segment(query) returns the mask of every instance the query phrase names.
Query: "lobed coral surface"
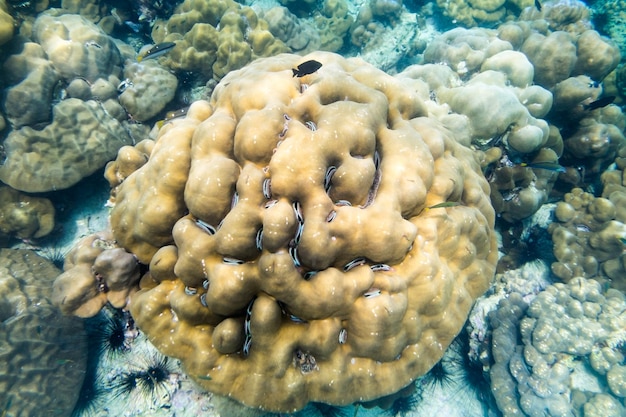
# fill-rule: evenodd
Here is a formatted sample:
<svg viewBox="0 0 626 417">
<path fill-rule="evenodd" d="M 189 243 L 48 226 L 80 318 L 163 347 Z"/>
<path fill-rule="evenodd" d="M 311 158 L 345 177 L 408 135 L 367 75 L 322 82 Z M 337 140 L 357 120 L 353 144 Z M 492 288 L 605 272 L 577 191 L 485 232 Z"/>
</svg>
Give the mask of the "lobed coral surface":
<svg viewBox="0 0 626 417">
<path fill-rule="evenodd" d="M 357 59 L 346 59 L 328 52 L 305 56 L 285 55 L 259 60 L 224 77 L 209 102 L 194 102 L 184 119 L 172 121 L 163 127 L 146 163 L 116 186 L 110 225 L 117 242 L 151 268 L 141 281 L 141 290 L 131 297 L 131 312 L 138 325 L 164 354 L 180 358 L 190 375 L 207 390 L 233 398 L 249 406 L 276 411 L 295 411 L 311 401 L 339 404 L 370 400 L 398 391 L 434 366 L 464 323 L 474 299 L 486 290 L 493 276 L 496 259 L 493 210 L 489 201 L 489 187 L 474 155 L 426 111 L 418 86 L 421 81 L 392 77 Z M 324 64 L 320 70 L 300 78 L 293 77 L 291 69 L 312 58 Z"/>
</svg>

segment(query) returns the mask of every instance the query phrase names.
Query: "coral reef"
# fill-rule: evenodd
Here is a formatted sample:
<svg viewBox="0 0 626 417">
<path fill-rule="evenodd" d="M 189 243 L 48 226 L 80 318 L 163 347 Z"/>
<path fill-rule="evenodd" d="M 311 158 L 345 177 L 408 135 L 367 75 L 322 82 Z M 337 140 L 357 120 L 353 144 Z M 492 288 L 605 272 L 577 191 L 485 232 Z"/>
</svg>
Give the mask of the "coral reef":
<svg viewBox="0 0 626 417">
<path fill-rule="evenodd" d="M 4 104 L 7 118 L 11 124 L 16 129 L 26 125 L 31 125 L 49 120 L 54 91 L 61 79 L 60 75 L 52 63 L 48 60 L 42 47 L 37 43 L 15 41 L 13 46 L 21 52 L 10 55 L 2 65 L 4 82 L 10 86 L 7 90 Z"/>
<path fill-rule="evenodd" d="M 134 146 L 127 145 L 120 148 L 116 159 L 106 164 L 104 175 L 109 182 L 109 184 L 112 189 L 111 194 L 111 203 L 114 202 L 117 187 L 131 174 L 142 166 L 147 162 L 155 144 L 153 140 L 145 139 Z"/>
<path fill-rule="evenodd" d="M 121 55 L 113 40 L 95 25 L 78 15 L 64 15 L 42 14 L 33 23 L 32 36 L 39 43 L 29 42 L 19 36 L 13 40 L 3 67 L 8 86 L 5 104 L 7 118 L 13 127 L 2 144 L 2 159 L 0 163 L 0 180 L 18 190 L 29 192 L 43 192 L 67 188 L 104 166 L 106 162 L 114 158 L 119 148 L 133 142 L 137 128 L 128 126 L 126 113 L 118 101 L 117 90 L 121 73 Z"/>
<path fill-rule="evenodd" d="M 401 1 L 392 0 L 388 1 L 371 0 L 362 3 L 355 19 L 350 28 L 349 35 L 349 40 L 353 50 L 365 60 L 380 69 L 387 71 L 399 70 L 397 67 L 400 62 L 406 59 L 413 60 L 413 50 L 425 25 L 420 15 L 416 13 L 410 13 L 403 6 Z M 397 41 L 402 39 L 401 44 Z"/>
<path fill-rule="evenodd" d="M 424 61 L 428 63 L 445 64 L 455 71 L 459 76 L 464 77 L 468 76 L 477 71 L 488 57 L 492 56 L 499 52 L 513 49 L 512 44 L 507 39 L 502 39 L 495 30 L 480 28 L 465 29 L 463 28 L 456 28 L 443 33 L 436 37 L 428 45 L 424 53 Z"/>
<path fill-rule="evenodd" d="M 174 120 L 162 128 L 146 163 L 118 184 L 110 223 L 117 242 L 151 268 L 141 281 L 141 290 L 132 296 L 131 312 L 139 327 L 164 354 L 180 358 L 190 375 L 205 388 L 252 406 L 278 411 L 297 410 L 311 400 L 340 405 L 369 400 L 399 391 L 437 362 L 463 324 L 473 300 L 487 288 L 495 268 L 494 212 L 489 202 L 487 186 L 474 155 L 427 113 L 421 80 L 396 79 L 358 60 L 322 52 L 305 56 L 283 55 L 255 62 L 226 76 L 214 91 L 211 102 L 194 102 L 184 119 Z M 317 72 L 298 78 L 290 70 L 310 58 L 324 64 Z"/>
<path fill-rule="evenodd" d="M 589 20 L 589 10 L 583 2 L 577 1 L 555 1 L 546 3 L 540 12 L 531 8 L 525 10 L 520 17 L 520 22 L 512 25 L 519 25 L 522 30 L 527 32 L 524 40 L 520 47 L 535 67 L 535 82 L 545 88 L 549 88 L 571 76 L 586 75 L 599 82 L 611 72 L 620 63 L 620 52 L 616 43 L 595 31 Z M 533 30 L 529 31 L 526 25 L 530 25 Z"/>
<path fill-rule="evenodd" d="M 152 30 L 152 38 L 157 43 L 167 41 L 177 41 L 177 45 L 162 61 L 164 65 L 176 71 L 197 71 L 209 78 L 220 79 L 230 71 L 240 68 L 250 61 L 258 57 L 269 56 L 288 51 L 287 46 L 271 34 L 266 21 L 258 17 L 251 8 L 241 6 L 233 0 L 211 0 L 202 2 L 190 0 L 185 0 L 177 7 L 172 15 L 166 20 L 157 19 Z"/>
<path fill-rule="evenodd" d="M 86 365 L 87 348 L 86 337 L 81 321 L 73 317 L 64 317 L 51 303 L 51 282 L 59 272 L 50 262 L 28 250 L 0 249 L 0 403 L 5 417 L 41 415 L 43 409 L 46 416 L 69 417 L 77 400 Z"/>
<path fill-rule="evenodd" d="M 315 25 L 320 35 L 321 42 L 320 49 L 333 52 L 338 51 L 344 46 L 344 39 L 350 28 L 354 18 L 349 14 L 348 7 L 348 2 L 345 0 L 325 0 L 321 9 L 314 16 Z"/>
<path fill-rule="evenodd" d="M 344 46 L 344 40 L 354 20 L 349 12 L 347 0 L 325 0 L 322 6 L 311 11 L 308 18 L 304 17 L 299 18 L 286 7 L 274 7 L 266 11 L 262 16 L 268 23 L 270 32 L 276 37 L 282 41 L 295 53 L 307 53 L 317 50 L 336 52 Z"/>
<path fill-rule="evenodd" d="M 13 18 L 10 14 L 5 0 L 0 0 L 0 45 L 7 43 L 13 36 L 15 23 Z"/>
<path fill-rule="evenodd" d="M 11 132 L 3 143 L 6 158 L 0 166 L 0 180 L 18 190 L 29 192 L 40 192 L 68 188 L 94 172 L 115 156 L 119 147 L 132 143 L 132 139 L 122 124 L 109 113 L 101 102 L 92 100 L 84 101 L 74 98 L 69 98 L 56 105 L 53 109 L 52 123 L 48 125 L 42 130 L 36 130 L 27 126 Z"/>
<path fill-rule="evenodd" d="M 558 283 L 550 286 L 528 304 L 515 292 L 501 302 L 497 310 L 489 315 L 493 327 L 491 353 L 494 362 L 490 370 L 492 392 L 499 408 L 505 417 L 524 415 L 529 416 L 622 416 L 626 411 L 622 404 L 624 359 L 623 348 L 626 338 L 623 330 L 626 323 L 626 296 L 613 288 L 603 292 L 600 283 L 576 276 L 567 284 Z"/>
<path fill-rule="evenodd" d="M 5 186 L 0 186 L 0 242 L 10 237 L 16 237 L 20 239 L 40 238 L 46 236 L 53 230 L 55 223 L 54 217 L 56 213 L 51 202 L 46 198 L 30 196 Z"/>
<path fill-rule="evenodd" d="M 141 122 L 145 121 L 159 114 L 175 96 L 176 90 L 178 83 L 177 77 L 153 61 L 149 61 L 142 63 L 132 63 L 124 67 L 125 86 L 119 97 L 120 103 L 132 119 Z"/>
<path fill-rule="evenodd" d="M 624 251 L 626 244 L 626 213 L 623 208 L 626 201 L 626 188 L 622 185 L 623 169 L 623 156 L 625 152 L 623 147 L 620 153 L 622 157 L 617 159 L 619 169 L 605 172 L 602 177 L 605 187 L 601 197 L 597 197 L 578 188 L 565 195 L 564 201 L 558 203 L 555 212 L 555 221 L 549 228 L 554 244 L 554 254 L 557 261 L 551 266 L 555 275 L 566 282 L 576 277 L 594 278 L 602 282 L 609 280 L 612 286 L 621 290 L 626 290 L 625 274 L 626 270 L 626 255 Z"/>
<path fill-rule="evenodd" d="M 378 0 L 371 0 L 363 3 L 359 9 L 357 16 L 350 30 L 351 43 L 358 46 L 363 46 L 369 42 L 372 38 L 376 37 L 376 33 L 380 33 L 386 30 L 384 23 L 397 21 L 402 11 L 402 2 L 393 0 L 386 1 Z"/>
<path fill-rule="evenodd" d="M 109 232 L 100 232 L 81 239 L 67 255 L 64 266 L 64 272 L 55 279 L 53 286 L 52 301 L 65 314 L 71 314 L 81 317 L 91 317 L 97 314 L 105 304 L 109 303 L 116 308 L 123 308 L 127 305 L 130 294 L 134 291 L 140 276 L 139 266 L 134 256 L 117 246 Z"/>
<path fill-rule="evenodd" d="M 467 27 L 480 26 L 487 27 L 496 25 L 503 22 L 519 13 L 519 10 L 528 7 L 534 7 L 532 1 L 528 0 L 473 0 L 469 1 L 459 0 L 437 0 L 437 6 L 446 17 L 451 20 L 453 24 Z"/>
<path fill-rule="evenodd" d="M 623 24 L 624 14 L 623 14 L 626 9 L 626 2 L 623 0 L 598 0 L 590 4 L 593 17 L 593 22 L 597 30 L 605 34 L 615 41 L 620 48 L 622 56 L 626 56 L 626 29 Z"/>
<path fill-rule="evenodd" d="M 308 53 L 320 49 L 321 45 L 320 35 L 315 27 L 309 22 L 301 21 L 285 7 L 276 6 L 263 13 L 262 18 L 266 20 L 268 24 L 268 28 L 272 35 L 283 42 L 294 52 Z"/>
<path fill-rule="evenodd" d="M 452 111 L 467 118 L 463 119 L 453 114 L 443 115 L 445 125 L 456 131 L 468 129 L 469 141 L 484 152 L 482 162 L 492 189 L 492 200 L 498 214 L 509 223 L 532 216 L 546 201 L 558 179 L 570 187 L 593 183 L 613 160 L 625 140 L 622 132 L 625 119 L 619 108 L 610 105 L 596 109 L 590 104 L 602 97 L 602 80 L 615 69 L 620 60 L 620 53 L 615 43 L 596 32 L 588 21 L 589 12 L 585 4 L 575 1 L 547 3 L 541 11 L 526 8 L 517 22 L 508 22 L 495 29 L 475 28 L 469 29 L 457 28 L 437 36 L 424 51 L 424 62 L 449 66 L 455 73 L 430 84 L 434 99 L 449 105 Z"/>
<path fill-rule="evenodd" d="M 513 222 L 531 216 L 546 201 L 558 174 L 553 170 L 532 168 L 542 164 L 555 164 L 562 151 L 561 136 L 544 120 L 550 111 L 553 99 L 550 91 L 533 84 L 534 68 L 523 53 L 512 50 L 511 43 L 496 38 L 496 32 L 480 28 L 466 29 L 459 28 L 445 33 L 428 46 L 424 56 L 429 61 L 445 63 L 451 70 L 443 70 L 440 65 L 410 67 L 404 72 L 432 80 L 439 78 L 436 82 L 428 81 L 433 97 L 440 103 L 444 103 L 453 111 L 440 116 L 445 125 L 464 137 L 476 147 L 485 151 L 482 162 L 492 189 L 491 198 L 497 213 L 506 221 Z M 461 79 L 469 79 L 465 84 Z"/>
<path fill-rule="evenodd" d="M 579 33 L 592 28 L 590 17 L 591 13 L 585 2 L 577 0 L 553 0 L 542 2 L 541 10 L 535 7 L 524 8 L 518 20 L 533 22 L 532 24 L 536 30 L 543 31 L 547 29 L 550 31 L 560 31 L 567 32 L 572 34 Z"/>
<path fill-rule="evenodd" d="M 100 78 L 106 79 L 111 75 L 119 77 L 121 73 L 121 55 L 112 38 L 108 36 L 98 27 L 79 15 L 67 14 L 56 16 L 44 14 L 37 18 L 32 28 L 34 40 L 39 43 L 54 66 L 64 79 L 70 80 L 78 76 L 85 78 L 88 82 L 94 82 Z"/>
<path fill-rule="evenodd" d="M 484 385 L 483 372 L 491 366 L 492 390 L 503 415 L 625 415 L 624 315 L 626 298 L 614 290 L 626 290 L 626 138 L 626 118 L 619 107 L 626 96 L 626 74 L 617 43 L 602 35 L 619 36 L 621 0 L 597 0 L 594 13 L 578 0 L 440 0 L 428 3 L 396 0 L 279 1 L 283 5 L 215 0 L 104 2 L 93 0 L 68 0 L 49 2 L 0 0 L 0 34 L 3 99 L 0 123 L 0 197 L 0 244 L 44 237 L 54 228 L 54 210 L 48 200 L 21 193 L 54 191 L 74 185 L 106 164 L 105 177 L 110 186 L 111 227 L 77 242 L 35 319 L 12 316 L 3 323 L 3 346 L 24 334 L 35 343 L 40 321 L 57 321 L 58 313 L 41 310 L 53 302 L 64 314 L 90 318 L 108 305 L 123 309 L 127 321 L 113 323 L 105 342 L 117 354 L 101 355 L 108 368 L 93 365 L 83 400 L 109 398 L 128 415 L 179 413 L 199 393 L 180 389 L 193 382 L 211 392 L 203 401 L 218 399 L 225 415 L 234 409 L 252 415 L 298 411 L 296 415 L 351 414 L 361 407 L 391 407 L 387 413 L 403 414 L 426 394 L 420 412 L 453 391 L 482 404 L 468 407 L 468 415 L 495 411 L 486 393 L 464 388 Z M 154 346 L 181 361 L 156 360 L 132 367 L 129 309 Z M 22 299 L 12 291 L 32 292 L 30 281 L 0 276 L 3 313 Z M 461 330 L 475 299 L 491 285 L 488 297 L 469 318 L 473 331 L 467 347 L 447 349 Z M 137 51 L 151 35 L 153 43 L 174 42 L 176 47 L 157 59 L 137 62 Z M 47 380 L 37 377 L 43 406 L 67 416 L 77 395 L 73 390 L 62 405 L 53 405 Z M 27 383 L 23 377 L 14 388 L 0 389 L 0 411 L 11 417 L 26 400 L 11 393 Z M 46 371 L 68 376 L 68 357 L 44 359 Z M 323 65 L 311 74 L 294 74 L 291 70 L 311 58 Z M 496 215 L 503 256 L 496 267 Z M 27 358 L 12 346 L 8 351 L 28 370 Z M 212 96 L 171 117 L 167 111 Z M 361 59 L 347 59 L 317 50 L 338 51 Z M 160 118 L 149 135 L 146 122 Z M 434 33 L 452 21 L 456 29 Z M 566 283 L 549 285 L 554 275 Z"/>
</svg>

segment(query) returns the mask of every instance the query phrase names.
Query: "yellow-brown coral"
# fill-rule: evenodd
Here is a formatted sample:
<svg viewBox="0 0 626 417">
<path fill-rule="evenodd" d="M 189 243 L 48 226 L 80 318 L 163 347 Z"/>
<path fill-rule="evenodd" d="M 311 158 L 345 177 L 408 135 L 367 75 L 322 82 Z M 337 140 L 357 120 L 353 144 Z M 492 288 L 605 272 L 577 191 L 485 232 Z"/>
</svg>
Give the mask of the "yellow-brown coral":
<svg viewBox="0 0 626 417">
<path fill-rule="evenodd" d="M 46 236 L 53 230 L 55 223 L 54 219 L 55 215 L 55 211 L 51 201 L 45 198 L 30 196 L 6 186 L 0 186 L 0 239 L 3 235 L 14 236 L 21 239 L 38 238 Z"/>
<path fill-rule="evenodd" d="M 596 197 L 576 187 L 572 192 L 565 195 L 564 201 L 557 204 L 555 212 L 555 222 L 551 224 L 549 228 L 554 244 L 554 253 L 556 260 L 552 265 L 552 272 L 566 283 L 576 276 L 581 276 L 602 281 L 610 280 L 613 287 L 622 290 L 626 289 L 626 284 L 624 280 L 625 263 L 624 246 L 623 242 L 626 237 L 626 226 L 622 211 L 617 207 L 623 207 L 625 194 L 619 190 L 613 191 L 609 194 L 605 192 L 605 197 Z"/>
<path fill-rule="evenodd" d="M 233 398 L 249 406 L 278 411 L 298 410 L 310 401 L 343 404 L 374 399 L 398 391 L 432 367 L 461 328 L 474 299 L 489 286 L 497 258 L 488 185 L 473 154 L 428 114 L 413 80 L 392 77 L 357 59 L 346 59 L 328 52 L 304 56 L 284 55 L 256 61 L 241 70 L 229 73 L 215 89 L 211 102 L 195 102 L 184 119 L 173 121 L 162 129 L 148 162 L 119 184 L 110 222 L 117 242 L 150 266 L 140 291 L 131 297 L 131 313 L 140 327 L 163 353 L 180 358 L 191 376 L 207 390 Z M 293 77 L 291 69 L 311 58 L 324 64 L 317 72 L 300 78 Z"/>
<path fill-rule="evenodd" d="M 13 18 L 8 12 L 8 8 L 5 0 L 0 0 L 0 46 L 6 43 L 12 38 L 14 30 L 14 25 L 15 23 Z"/>
<path fill-rule="evenodd" d="M 105 231 L 90 235 L 80 240 L 66 257 L 63 273 L 56 278 L 53 286 L 52 301 L 65 314 L 71 314 L 80 317 L 91 317 L 97 314 L 108 301 L 114 308 L 124 308 L 128 301 L 129 295 L 135 291 L 140 275 L 139 268 L 135 257 L 121 248 L 117 247 L 109 231 Z"/>
<path fill-rule="evenodd" d="M 219 79 L 232 70 L 238 69 L 253 59 L 263 56 L 270 56 L 290 50 L 279 40 L 274 38 L 269 31 L 267 22 L 259 18 L 250 7 L 242 7 L 234 0 L 209 0 L 203 1 L 185 0 L 176 9 L 173 15 L 166 21 L 157 20 L 152 31 L 152 37 L 155 42 L 178 41 L 176 46 L 162 61 L 164 65 L 174 70 L 197 71 L 209 76 Z"/>
<path fill-rule="evenodd" d="M 94 100 L 83 101 L 74 97 L 62 101 L 53 108 L 53 122 L 40 131 L 27 126 L 11 132 L 3 143 L 6 159 L 0 167 L 0 180 L 18 190 L 29 192 L 41 192 L 68 188 L 106 164 L 107 161 L 114 157 L 121 146 L 129 144 L 132 140 L 124 127 L 101 103 Z"/>
</svg>

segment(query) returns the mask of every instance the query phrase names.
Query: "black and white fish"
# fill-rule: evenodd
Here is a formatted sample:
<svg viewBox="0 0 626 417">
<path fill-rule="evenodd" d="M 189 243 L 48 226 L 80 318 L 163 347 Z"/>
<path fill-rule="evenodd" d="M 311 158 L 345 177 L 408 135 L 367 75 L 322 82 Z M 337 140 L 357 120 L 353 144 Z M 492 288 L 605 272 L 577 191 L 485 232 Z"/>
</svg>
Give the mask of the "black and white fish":
<svg viewBox="0 0 626 417">
<path fill-rule="evenodd" d="M 139 63 L 143 60 L 153 59 L 163 55 L 168 52 L 175 47 L 176 43 L 172 42 L 164 42 L 155 45 L 146 52 L 138 55 L 137 60 Z"/>
</svg>

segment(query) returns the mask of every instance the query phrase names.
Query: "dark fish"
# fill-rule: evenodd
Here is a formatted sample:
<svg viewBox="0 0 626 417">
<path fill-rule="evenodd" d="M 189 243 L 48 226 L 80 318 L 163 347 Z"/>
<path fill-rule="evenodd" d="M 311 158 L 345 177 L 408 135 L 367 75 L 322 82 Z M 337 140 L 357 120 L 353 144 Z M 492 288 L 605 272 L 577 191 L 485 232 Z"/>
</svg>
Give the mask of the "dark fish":
<svg viewBox="0 0 626 417">
<path fill-rule="evenodd" d="M 606 96 L 592 102 L 588 104 L 583 104 L 584 109 L 589 111 L 604 107 L 612 103 L 616 98 L 616 96 Z"/>
<path fill-rule="evenodd" d="M 314 73 L 323 65 L 319 62 L 314 60 L 310 60 L 301 64 L 296 68 L 292 69 L 293 73 L 293 77 L 302 77 Z"/>
<path fill-rule="evenodd" d="M 540 1 L 539 0 L 535 0 L 534 3 L 535 6 L 538 11 L 541 11 L 542 10 L 542 6 Z"/>
<path fill-rule="evenodd" d="M 566 168 L 555 162 L 537 162 L 535 163 L 521 163 L 520 166 L 525 167 L 527 167 L 537 169 L 542 169 L 560 173 L 566 171 Z"/>
<path fill-rule="evenodd" d="M 172 49 L 176 44 L 173 42 L 164 42 L 156 45 L 151 48 L 145 53 L 138 55 L 137 60 L 139 63 L 143 60 L 152 59 L 156 58 L 166 53 Z"/>
</svg>

